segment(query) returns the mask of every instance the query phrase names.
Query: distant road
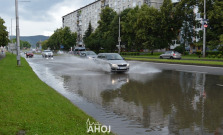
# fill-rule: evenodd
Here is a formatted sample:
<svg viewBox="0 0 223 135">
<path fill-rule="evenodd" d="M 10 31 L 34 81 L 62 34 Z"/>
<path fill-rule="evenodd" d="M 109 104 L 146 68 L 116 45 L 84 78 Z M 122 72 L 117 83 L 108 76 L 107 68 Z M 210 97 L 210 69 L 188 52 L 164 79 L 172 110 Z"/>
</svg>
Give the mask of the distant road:
<svg viewBox="0 0 223 135">
<path fill-rule="evenodd" d="M 157 68 L 163 70 L 172 70 L 188 72 L 194 72 L 210 74 L 219 75 L 223 75 L 223 67 L 218 67 L 204 66 L 190 65 L 176 64 L 160 63 L 149 62 L 133 61 L 129 61 L 133 64 L 142 63 L 148 64 L 148 66 L 153 66 L 151 67 Z"/>
</svg>

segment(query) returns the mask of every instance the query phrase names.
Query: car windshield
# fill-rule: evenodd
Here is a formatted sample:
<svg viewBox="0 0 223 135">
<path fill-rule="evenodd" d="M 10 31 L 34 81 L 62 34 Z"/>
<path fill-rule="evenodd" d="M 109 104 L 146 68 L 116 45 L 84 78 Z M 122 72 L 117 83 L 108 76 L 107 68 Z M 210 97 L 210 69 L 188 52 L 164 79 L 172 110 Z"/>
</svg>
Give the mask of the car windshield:
<svg viewBox="0 0 223 135">
<path fill-rule="evenodd" d="M 44 52 L 52 52 L 49 50 L 44 50 Z"/>
<path fill-rule="evenodd" d="M 107 60 L 123 60 L 123 58 L 118 54 L 108 54 L 106 57 Z"/>
<path fill-rule="evenodd" d="M 89 51 L 85 53 L 88 55 L 95 55 L 97 54 L 92 51 Z"/>
<path fill-rule="evenodd" d="M 32 53 L 32 51 L 28 51 L 27 53 Z"/>
</svg>

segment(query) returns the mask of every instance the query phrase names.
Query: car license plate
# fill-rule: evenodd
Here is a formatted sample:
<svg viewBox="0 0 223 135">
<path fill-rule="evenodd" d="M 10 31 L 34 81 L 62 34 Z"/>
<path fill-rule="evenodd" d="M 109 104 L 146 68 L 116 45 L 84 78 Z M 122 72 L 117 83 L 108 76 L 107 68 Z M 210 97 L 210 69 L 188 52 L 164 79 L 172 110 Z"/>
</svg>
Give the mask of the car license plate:
<svg viewBox="0 0 223 135">
<path fill-rule="evenodd" d="M 119 67 L 119 69 L 126 69 L 126 67 Z"/>
</svg>

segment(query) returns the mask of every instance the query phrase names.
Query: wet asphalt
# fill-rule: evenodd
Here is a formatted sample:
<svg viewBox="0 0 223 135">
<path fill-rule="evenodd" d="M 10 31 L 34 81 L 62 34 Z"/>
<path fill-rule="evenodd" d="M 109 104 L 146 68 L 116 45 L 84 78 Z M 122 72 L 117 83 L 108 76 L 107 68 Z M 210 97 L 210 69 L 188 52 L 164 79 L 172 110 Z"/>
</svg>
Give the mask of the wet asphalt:
<svg viewBox="0 0 223 135">
<path fill-rule="evenodd" d="M 110 125 L 112 132 L 122 135 L 149 134 L 172 134 L 212 134 L 217 133 L 221 134 L 223 129 L 223 68 L 202 66 L 171 64 L 167 64 L 147 62 L 129 61 L 131 70 L 127 73 L 118 74 L 109 72 L 109 66 L 97 64 L 92 60 L 81 59 L 73 56 L 56 56 L 52 59 L 47 59 L 43 58 L 39 55 L 35 55 L 34 58 L 28 58 L 27 60 L 40 79 L 60 93 L 88 114 L 105 125 Z"/>
</svg>

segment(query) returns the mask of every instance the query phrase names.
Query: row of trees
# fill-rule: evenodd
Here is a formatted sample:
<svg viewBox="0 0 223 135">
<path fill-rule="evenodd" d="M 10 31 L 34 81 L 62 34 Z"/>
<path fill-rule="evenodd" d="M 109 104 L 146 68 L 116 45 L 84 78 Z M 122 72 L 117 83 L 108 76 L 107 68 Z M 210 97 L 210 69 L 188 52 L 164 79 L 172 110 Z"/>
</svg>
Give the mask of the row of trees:
<svg viewBox="0 0 223 135">
<path fill-rule="evenodd" d="M 75 46 L 77 38 L 77 33 L 72 33 L 70 29 L 67 27 L 63 28 L 61 28 L 54 31 L 54 33 L 49 39 L 42 42 L 42 48 L 45 49 L 49 48 L 54 50 L 58 50 L 61 49 L 61 47 L 65 50 L 69 50 L 70 48 Z"/>
<path fill-rule="evenodd" d="M 203 37 L 203 30 L 197 33 L 194 29 L 200 25 L 202 25 L 195 18 L 194 10 L 195 6 L 200 6 L 199 11 L 203 13 L 203 0 L 181 0 L 181 2 L 174 4 L 169 0 L 164 0 L 164 2 L 160 9 L 160 10 L 144 5 L 140 8 L 136 7 L 132 9 L 127 9 L 118 14 L 112 9 L 108 7 L 105 8 L 100 15 L 101 20 L 98 22 L 99 26 L 93 31 L 91 24 L 89 22 L 89 27 L 85 33 L 84 40 L 85 45 L 89 48 L 98 52 L 102 48 L 108 52 L 114 52 L 118 43 L 118 19 L 120 15 L 121 21 L 121 34 L 122 42 L 126 47 L 127 52 L 133 50 L 138 51 L 142 49 L 147 48 L 151 50 L 157 49 L 168 48 L 172 44 L 172 40 L 179 39 L 179 34 L 182 38 L 182 48 L 185 48 L 186 43 L 187 45 L 193 44 L 197 46 L 203 45 L 202 41 Z M 217 45 L 222 44 L 223 38 L 223 28 L 222 24 L 223 20 L 223 2 L 219 0 L 207 0 L 207 16 L 209 20 L 209 25 L 207 35 L 207 45 L 211 48 L 216 48 Z M 197 44 L 194 40 L 194 36 L 200 38 L 200 40 Z"/>
<path fill-rule="evenodd" d="M 149 7 L 148 5 L 144 5 L 140 8 L 136 7 L 132 9 L 127 9 L 118 14 L 112 9 L 108 7 L 102 10 L 101 16 L 100 14 L 101 20 L 97 23 L 100 23 L 98 27 L 93 33 L 89 34 L 90 29 L 87 30 L 85 34 L 84 42 L 88 48 L 92 49 L 98 52 L 100 48 L 104 48 L 105 50 L 110 52 L 115 51 L 118 38 L 118 18 L 121 17 L 121 34 L 122 44 L 126 45 L 126 50 L 129 51 L 133 50 L 138 51 L 142 49 L 147 48 L 151 50 L 159 49 L 168 47 L 172 42 L 173 39 L 176 39 L 179 33 L 179 30 L 182 26 L 183 20 L 186 16 L 186 13 L 182 11 L 183 4 L 179 4 L 175 7 L 170 0 L 164 0 L 163 4 L 159 10 L 153 7 Z M 89 28 L 91 26 L 89 23 Z"/>
<path fill-rule="evenodd" d="M 20 48 L 22 49 L 26 48 L 30 48 L 31 46 L 31 44 L 27 41 L 20 40 Z M 15 43 L 16 43 L 16 38 L 12 39 L 12 42 Z"/>
<path fill-rule="evenodd" d="M 5 21 L 0 17 L 0 46 L 6 46 L 8 43 L 9 42 L 7 29 L 6 26 L 4 26 Z"/>
</svg>

